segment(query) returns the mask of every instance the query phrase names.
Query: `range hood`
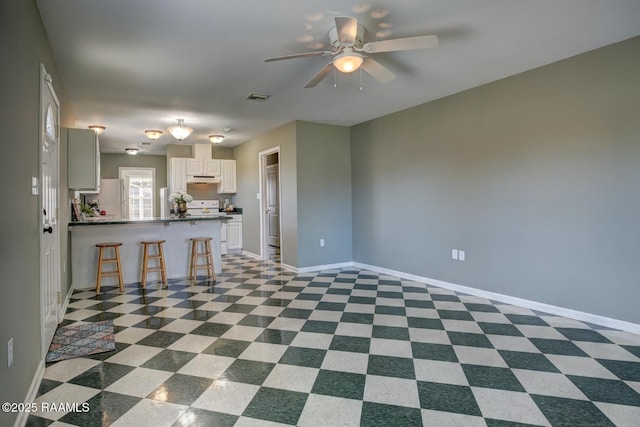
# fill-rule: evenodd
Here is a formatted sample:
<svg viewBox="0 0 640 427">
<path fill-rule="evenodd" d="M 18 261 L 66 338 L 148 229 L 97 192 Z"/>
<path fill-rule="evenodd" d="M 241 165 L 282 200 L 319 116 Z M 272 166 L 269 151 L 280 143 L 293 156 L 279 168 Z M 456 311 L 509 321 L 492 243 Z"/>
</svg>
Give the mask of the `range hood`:
<svg viewBox="0 0 640 427">
<path fill-rule="evenodd" d="M 217 184 L 221 182 L 219 177 L 212 176 L 196 175 L 190 175 L 188 176 L 187 177 L 187 183 L 194 184 Z"/>
</svg>

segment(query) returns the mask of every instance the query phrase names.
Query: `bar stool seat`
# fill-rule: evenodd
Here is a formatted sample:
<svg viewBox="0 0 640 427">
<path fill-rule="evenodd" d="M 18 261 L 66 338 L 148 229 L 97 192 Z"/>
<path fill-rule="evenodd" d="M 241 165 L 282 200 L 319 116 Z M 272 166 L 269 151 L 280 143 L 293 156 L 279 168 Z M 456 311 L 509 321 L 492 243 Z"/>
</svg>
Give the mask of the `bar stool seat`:
<svg viewBox="0 0 640 427">
<path fill-rule="evenodd" d="M 161 281 L 166 288 L 167 286 L 166 269 L 163 248 L 163 244 L 166 241 L 161 239 L 159 240 L 154 240 L 142 241 L 143 249 L 143 258 L 142 265 L 141 284 L 143 289 L 146 289 L 147 277 L 149 273 L 159 272 L 161 276 Z M 149 246 L 155 245 L 156 249 L 155 254 L 150 254 Z M 158 260 L 155 266 L 149 264 L 153 260 Z"/>
<path fill-rule="evenodd" d="M 105 242 L 96 244 L 96 247 L 99 248 L 98 263 L 96 283 L 96 294 L 100 296 L 101 281 L 103 277 L 117 277 L 119 285 L 120 291 L 124 292 L 124 285 L 122 275 L 121 260 L 120 262 L 119 248 L 123 244 L 120 242 Z M 105 258 L 105 250 L 111 248 L 114 252 L 113 258 Z M 115 269 L 111 270 L 103 271 L 104 264 L 115 264 Z"/>
<path fill-rule="evenodd" d="M 198 270 L 206 270 L 207 276 L 215 280 L 216 278 L 211 246 L 212 237 L 194 237 L 190 238 L 191 242 L 191 251 L 189 275 L 189 279 L 192 280 L 197 277 Z M 199 260 L 204 257 L 204 261 L 202 264 Z M 203 251 L 199 252 L 202 247 Z"/>
</svg>

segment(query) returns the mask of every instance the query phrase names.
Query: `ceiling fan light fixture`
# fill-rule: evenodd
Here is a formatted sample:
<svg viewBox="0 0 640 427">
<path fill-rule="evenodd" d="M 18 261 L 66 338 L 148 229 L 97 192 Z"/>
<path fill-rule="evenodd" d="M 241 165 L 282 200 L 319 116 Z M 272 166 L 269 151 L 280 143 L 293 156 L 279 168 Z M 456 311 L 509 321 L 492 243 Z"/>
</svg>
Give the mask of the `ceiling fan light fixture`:
<svg viewBox="0 0 640 427">
<path fill-rule="evenodd" d="M 215 144 L 219 144 L 222 143 L 225 137 L 224 135 L 209 135 L 209 137 L 208 137 L 211 142 Z"/>
<path fill-rule="evenodd" d="M 193 132 L 193 128 L 187 127 L 184 123 L 184 119 L 177 119 L 178 124 L 174 126 L 169 127 L 168 130 L 176 140 L 181 141 L 185 139 Z"/>
<path fill-rule="evenodd" d="M 338 55 L 333 59 L 333 65 L 341 72 L 346 73 L 350 73 L 356 71 L 362 64 L 364 59 L 362 55 L 356 52 L 351 51 L 351 49 L 346 49 L 345 52 Z"/>
<path fill-rule="evenodd" d="M 149 129 L 151 130 L 145 130 L 144 132 L 147 137 L 152 140 L 156 140 L 160 138 L 160 137 L 163 133 L 163 131 L 154 129 Z"/>
<path fill-rule="evenodd" d="M 88 127 L 89 129 L 94 131 L 97 135 L 100 135 L 105 131 L 106 127 L 101 125 L 89 125 Z"/>
<path fill-rule="evenodd" d="M 129 155 L 137 155 L 137 154 L 139 150 L 136 148 L 125 148 L 126 153 Z"/>
</svg>

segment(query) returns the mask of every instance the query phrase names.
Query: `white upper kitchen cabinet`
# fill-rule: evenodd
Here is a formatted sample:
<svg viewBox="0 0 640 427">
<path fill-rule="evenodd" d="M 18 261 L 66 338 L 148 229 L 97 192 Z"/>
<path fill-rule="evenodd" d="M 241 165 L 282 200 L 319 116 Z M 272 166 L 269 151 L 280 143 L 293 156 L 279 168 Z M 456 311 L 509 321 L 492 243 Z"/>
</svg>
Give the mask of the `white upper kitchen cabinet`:
<svg viewBox="0 0 640 427">
<path fill-rule="evenodd" d="M 221 173 L 221 161 L 218 159 L 210 159 L 204 160 L 203 175 L 206 176 L 211 176 L 220 177 Z"/>
<path fill-rule="evenodd" d="M 98 136 L 94 130 L 84 129 L 66 128 L 66 132 L 68 155 L 68 174 L 67 181 L 69 189 L 84 192 L 99 192 L 100 188 L 100 156 Z"/>
<path fill-rule="evenodd" d="M 236 160 L 221 159 L 221 181 L 218 185 L 218 193 L 237 193 L 236 167 Z"/>
<path fill-rule="evenodd" d="M 203 173 L 203 162 L 201 159 L 191 158 L 187 158 L 186 161 L 186 175 L 192 176 L 195 175 L 202 175 Z"/>
<path fill-rule="evenodd" d="M 221 174 L 221 167 L 220 160 L 216 159 L 206 159 L 186 158 L 186 176 L 202 176 L 219 177 Z"/>
<path fill-rule="evenodd" d="M 169 169 L 168 173 L 170 185 L 169 186 L 169 192 L 172 193 L 180 191 L 187 193 L 187 160 L 191 160 L 193 159 L 181 158 L 174 157 L 170 159 L 169 165 Z"/>
</svg>

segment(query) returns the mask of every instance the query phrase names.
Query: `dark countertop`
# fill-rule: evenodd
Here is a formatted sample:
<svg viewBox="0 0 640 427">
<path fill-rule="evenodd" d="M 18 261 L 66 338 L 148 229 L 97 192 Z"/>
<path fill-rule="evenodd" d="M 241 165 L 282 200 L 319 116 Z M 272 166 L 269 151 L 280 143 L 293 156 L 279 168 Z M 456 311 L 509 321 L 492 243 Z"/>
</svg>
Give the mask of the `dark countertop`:
<svg viewBox="0 0 640 427">
<path fill-rule="evenodd" d="M 232 219 L 231 216 L 221 215 L 219 216 L 188 216 L 184 218 L 170 217 L 160 218 L 160 217 L 141 220 L 128 220 L 109 218 L 94 217 L 95 219 L 84 221 L 73 221 L 68 223 L 69 226 L 80 226 L 103 225 L 115 225 L 138 224 L 163 223 L 172 222 L 201 221 L 222 221 Z"/>
</svg>

